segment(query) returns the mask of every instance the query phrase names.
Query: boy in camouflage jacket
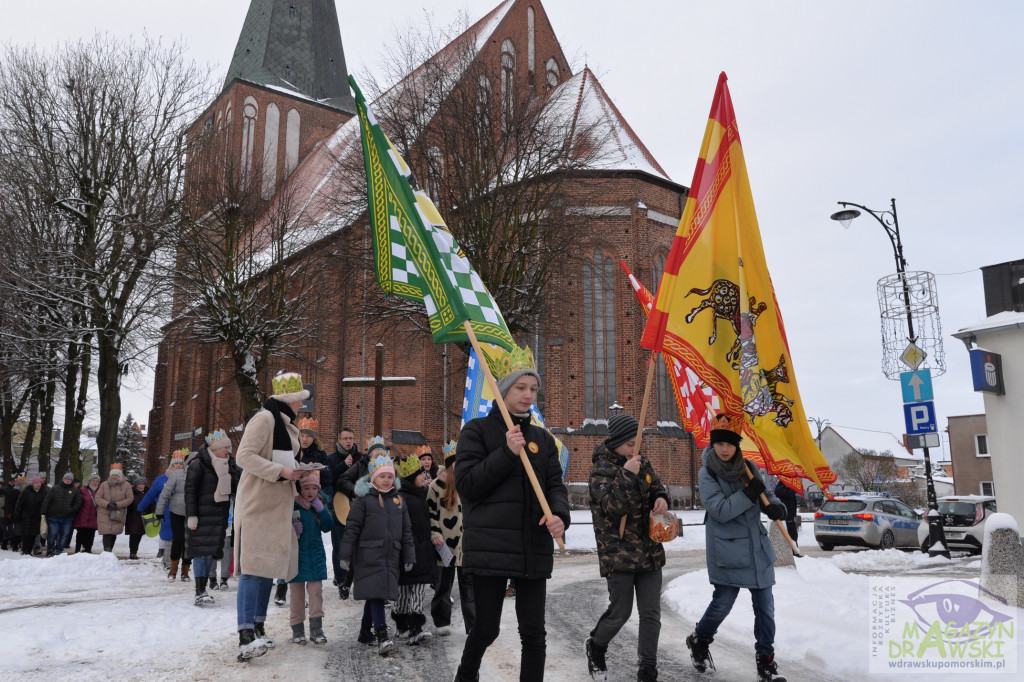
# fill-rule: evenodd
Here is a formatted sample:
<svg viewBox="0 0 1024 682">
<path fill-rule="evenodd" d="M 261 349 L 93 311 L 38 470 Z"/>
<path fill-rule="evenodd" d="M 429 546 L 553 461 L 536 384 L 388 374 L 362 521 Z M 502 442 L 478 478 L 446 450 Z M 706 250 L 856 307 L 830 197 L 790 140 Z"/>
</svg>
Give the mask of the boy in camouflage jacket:
<svg viewBox="0 0 1024 682">
<path fill-rule="evenodd" d="M 592 631 L 585 645 L 589 671 L 593 679 L 606 680 L 605 654 L 608 645 L 631 615 L 634 591 L 640 618 L 638 648 L 638 681 L 657 680 L 657 650 L 660 631 L 660 599 L 665 553 L 661 545 L 649 537 L 649 515 L 663 513 L 668 507 L 668 495 L 648 460 L 634 452 L 638 422 L 631 415 L 617 414 L 609 420 L 609 437 L 594 450 L 589 485 L 590 504 L 602 576 L 606 578 L 609 592 L 609 605 Z"/>
</svg>

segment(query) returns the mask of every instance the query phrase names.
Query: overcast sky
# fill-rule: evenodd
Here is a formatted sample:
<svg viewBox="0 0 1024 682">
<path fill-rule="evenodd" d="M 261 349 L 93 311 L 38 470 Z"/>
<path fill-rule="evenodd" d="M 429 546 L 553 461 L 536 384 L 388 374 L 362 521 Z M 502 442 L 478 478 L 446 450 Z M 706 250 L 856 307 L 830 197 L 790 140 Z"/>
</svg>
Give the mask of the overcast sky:
<svg viewBox="0 0 1024 682">
<path fill-rule="evenodd" d="M 829 219 L 840 199 L 884 210 L 895 196 L 908 267 L 936 274 L 948 372 L 933 383 L 940 430 L 949 416 L 984 412 L 981 398 L 973 392 L 966 349 L 949 334 L 985 318 L 980 266 L 1024 258 L 1024 239 L 1012 215 L 1024 185 L 1022 157 L 1024 46 L 1019 36 L 1024 6 L 1008 2 L 955 2 L 946 0 L 827 2 L 669 2 L 662 0 L 549 0 L 543 4 L 573 69 L 588 64 L 644 143 L 676 182 L 689 186 L 719 72 L 727 71 L 768 262 L 787 329 L 796 375 L 807 414 L 839 425 L 902 434 L 904 430 L 900 385 L 883 377 L 876 281 L 896 270 L 892 249 L 882 227 L 865 215 L 845 230 Z M 0 40 L 46 47 L 102 31 L 119 36 L 147 34 L 185 41 L 196 61 L 211 63 L 222 79 L 249 4 L 248 0 L 177 1 L 48 0 L 5 4 Z M 497 0 L 338 2 L 346 58 L 351 72 L 377 71 L 384 43 L 402 26 L 425 21 L 424 7 L 431 6 L 435 24 L 447 25 L 464 9 L 475 20 L 497 5 Z M 152 395 L 144 377 L 141 392 L 125 395 L 125 408 L 146 422 Z"/>
</svg>

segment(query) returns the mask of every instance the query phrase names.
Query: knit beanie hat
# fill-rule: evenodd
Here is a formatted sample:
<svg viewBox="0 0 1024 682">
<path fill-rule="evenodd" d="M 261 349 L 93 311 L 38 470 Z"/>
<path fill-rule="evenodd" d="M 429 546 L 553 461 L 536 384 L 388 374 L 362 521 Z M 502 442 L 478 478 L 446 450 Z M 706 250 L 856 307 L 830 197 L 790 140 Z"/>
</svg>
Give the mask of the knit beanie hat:
<svg viewBox="0 0 1024 682">
<path fill-rule="evenodd" d="M 70 481 L 74 480 L 74 475 L 72 472 L 68 471 L 63 475 L 62 480 L 65 481 Z"/>
<path fill-rule="evenodd" d="M 385 452 L 371 460 L 368 465 L 368 469 L 371 485 L 376 477 L 383 473 L 387 472 L 395 475 L 395 470 L 392 459 Z"/>
<path fill-rule="evenodd" d="M 115 476 L 119 477 L 123 479 L 124 477 L 122 465 L 118 463 L 114 463 L 110 465 L 109 476 L 111 479 Z"/>
<path fill-rule="evenodd" d="M 31 483 L 33 486 L 37 483 L 43 484 L 44 480 L 41 476 L 36 475 L 32 478 Z"/>
<path fill-rule="evenodd" d="M 100 480 L 100 477 L 98 473 L 94 472 L 90 475 L 89 479 L 90 483 L 93 479 L 98 480 Z"/>
<path fill-rule="evenodd" d="M 718 414 L 714 419 L 710 433 L 710 444 L 713 445 L 717 442 L 729 443 L 739 448 L 742 437 L 739 432 L 738 426 L 730 416 L 725 414 Z"/>
<path fill-rule="evenodd" d="M 315 470 L 308 475 L 300 479 L 300 488 L 310 487 L 321 488 L 320 477 L 320 472 Z"/>
<path fill-rule="evenodd" d="M 371 453 L 378 449 L 386 449 L 384 439 L 380 436 L 373 436 L 368 440 L 366 448 L 366 455 L 369 457 Z"/>
<path fill-rule="evenodd" d="M 632 416 L 628 414 L 615 414 L 608 421 L 609 434 L 605 441 L 606 446 L 609 450 L 613 450 L 631 439 L 636 437 L 639 425 L 638 421 Z"/>
</svg>

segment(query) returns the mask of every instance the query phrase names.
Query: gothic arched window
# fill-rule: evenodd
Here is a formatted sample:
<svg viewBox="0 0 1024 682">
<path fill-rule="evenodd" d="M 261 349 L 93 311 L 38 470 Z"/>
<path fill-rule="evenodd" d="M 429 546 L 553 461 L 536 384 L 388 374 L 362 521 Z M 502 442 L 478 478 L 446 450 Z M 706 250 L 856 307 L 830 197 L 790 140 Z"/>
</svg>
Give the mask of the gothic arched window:
<svg viewBox="0 0 1024 682">
<path fill-rule="evenodd" d="M 615 262 L 598 248 L 592 252 L 592 257 L 584 260 L 582 281 L 583 293 L 585 408 L 585 418 L 604 420 L 608 418 L 608 407 L 617 401 L 616 376 L 614 282 Z"/>
<path fill-rule="evenodd" d="M 511 124 L 513 118 L 515 98 L 514 94 L 515 83 L 516 54 L 514 45 L 510 39 L 505 39 L 501 47 L 501 108 L 503 128 L 507 129 Z"/>
<path fill-rule="evenodd" d="M 252 170 L 253 154 L 254 143 L 258 110 L 255 98 L 250 96 L 246 98 L 243 109 L 242 149 L 241 158 L 241 166 L 243 183 L 247 183 Z"/>
<path fill-rule="evenodd" d="M 675 396 L 668 367 L 673 360 L 662 353 L 661 358 L 657 359 L 655 378 L 655 391 L 657 411 L 657 420 L 667 422 L 671 421 L 679 423 L 678 412 Z M 652 286 L 656 296 L 656 289 L 660 284 L 665 267 L 666 255 L 662 253 L 656 256 L 653 265 L 653 281 Z"/>
</svg>

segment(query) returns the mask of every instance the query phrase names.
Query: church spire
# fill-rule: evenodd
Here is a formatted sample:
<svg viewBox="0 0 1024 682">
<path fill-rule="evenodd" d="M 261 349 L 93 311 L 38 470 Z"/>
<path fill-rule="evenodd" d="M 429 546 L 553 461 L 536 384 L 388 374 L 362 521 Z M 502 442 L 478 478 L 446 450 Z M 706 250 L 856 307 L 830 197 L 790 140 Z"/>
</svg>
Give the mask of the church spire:
<svg viewBox="0 0 1024 682">
<path fill-rule="evenodd" d="M 225 89 L 235 78 L 262 85 L 291 90 L 350 114 L 355 114 L 354 101 L 347 82 L 347 72 L 338 19 L 334 0 L 251 0 L 224 84 Z"/>
</svg>

